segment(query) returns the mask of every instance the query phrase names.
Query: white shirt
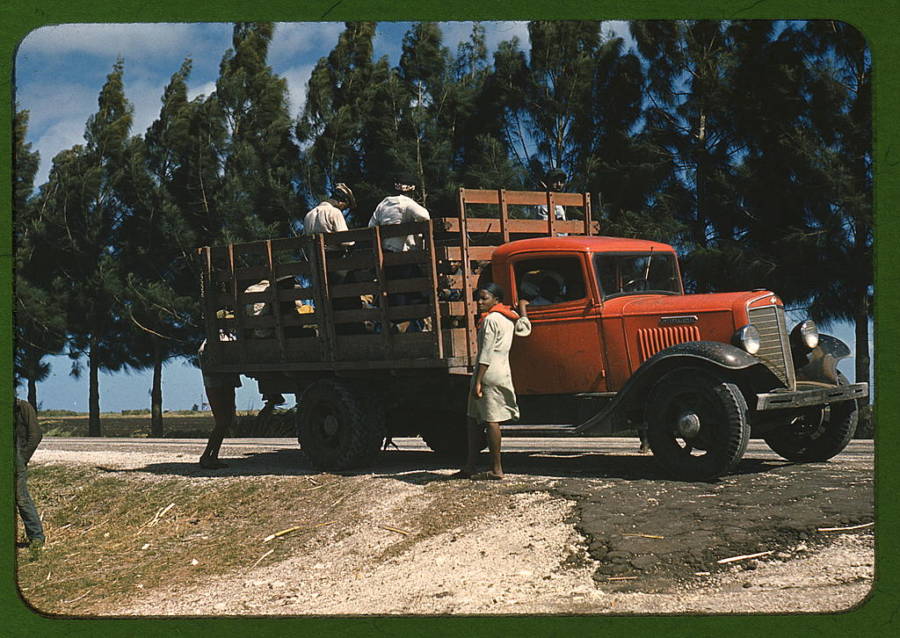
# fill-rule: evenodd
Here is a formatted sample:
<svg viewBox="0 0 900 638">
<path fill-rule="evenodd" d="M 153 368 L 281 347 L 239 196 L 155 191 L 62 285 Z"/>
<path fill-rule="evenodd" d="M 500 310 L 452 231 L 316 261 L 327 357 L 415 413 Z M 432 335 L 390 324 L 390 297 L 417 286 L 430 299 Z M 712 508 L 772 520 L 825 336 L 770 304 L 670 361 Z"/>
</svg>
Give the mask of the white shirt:
<svg viewBox="0 0 900 638">
<path fill-rule="evenodd" d="M 404 195 L 395 195 L 383 199 L 376 208 L 368 224 L 369 227 L 426 221 L 430 220 L 430 216 L 427 210 L 412 199 Z M 393 252 L 403 252 L 418 248 L 415 236 L 408 235 L 404 237 L 392 237 L 384 239 L 382 243 L 385 250 Z"/>
<path fill-rule="evenodd" d="M 536 213 L 537 217 L 543 220 L 548 220 L 548 209 L 546 203 L 545 205 L 541 205 L 536 208 Z M 565 208 L 562 206 L 557 204 L 555 207 L 555 217 L 557 220 L 566 221 Z"/>
<path fill-rule="evenodd" d="M 309 211 L 306 215 L 303 223 L 305 235 L 312 235 L 320 233 L 331 233 L 349 230 L 346 221 L 340 209 L 339 209 L 327 201 L 323 201 L 317 206 Z M 352 246 L 355 242 L 342 242 L 341 246 Z M 335 250 L 338 248 L 333 246 L 328 248 Z"/>
</svg>

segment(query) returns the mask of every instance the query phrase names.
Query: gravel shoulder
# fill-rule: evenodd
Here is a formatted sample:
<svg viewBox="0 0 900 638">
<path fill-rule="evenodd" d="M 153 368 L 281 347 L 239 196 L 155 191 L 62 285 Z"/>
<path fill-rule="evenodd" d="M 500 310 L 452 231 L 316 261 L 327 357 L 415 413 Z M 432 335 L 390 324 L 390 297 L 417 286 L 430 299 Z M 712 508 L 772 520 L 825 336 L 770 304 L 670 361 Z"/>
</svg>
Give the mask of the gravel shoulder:
<svg viewBox="0 0 900 638">
<path fill-rule="evenodd" d="M 140 591 L 113 604 L 69 609 L 69 613 L 106 616 L 309 615 L 634 614 L 826 612 L 847 610 L 863 601 L 873 585 L 874 541 L 870 527 L 807 538 L 783 531 L 783 520 L 772 525 L 782 531 L 769 536 L 771 551 L 762 557 L 718 565 L 703 554 L 697 563 L 671 553 L 672 570 L 653 559 L 648 569 L 610 569 L 609 536 L 598 551 L 598 536 L 627 529 L 614 522 L 625 512 L 646 530 L 665 529 L 665 535 L 681 533 L 661 523 L 673 516 L 673 509 L 659 509 L 656 517 L 646 503 L 674 486 L 648 479 L 646 483 L 614 476 L 560 476 L 556 461 L 528 463 L 512 456 L 507 480 L 500 482 L 449 481 L 450 467 L 421 466 L 420 458 L 394 454 L 376 474 L 322 475 L 296 468 L 297 455 L 236 453 L 224 476 L 196 469 L 193 450 L 95 451 L 49 448 L 39 450 L 34 463 L 88 466 L 129 471 L 129 480 L 148 483 L 175 477 L 187 487 L 217 481 L 265 482 L 272 474 L 308 485 L 307 478 L 340 482 L 348 496 L 325 525 L 308 531 L 302 550 L 275 561 L 266 551 L 291 536 L 264 541 L 265 536 L 278 530 L 261 529 L 258 555 L 247 556 L 246 567 L 190 583 L 173 583 Z M 771 492 L 773 484 L 789 484 L 789 469 L 776 468 L 770 472 L 732 477 L 720 484 L 719 515 L 736 507 L 726 493 L 746 491 L 748 482 L 762 482 L 760 489 Z M 836 486 L 824 492 L 826 514 L 847 524 L 866 518 L 854 510 L 844 516 L 843 495 L 838 494 L 842 464 L 821 464 L 818 471 Z M 654 535 L 638 531 L 618 534 L 653 548 Z M 694 501 L 707 506 L 702 496 L 717 488 L 700 484 Z M 610 512 L 610 505 L 628 494 L 635 498 Z M 599 507 L 608 508 L 610 525 L 603 527 Z M 856 474 L 859 463 L 853 459 L 845 469 Z M 724 547 L 740 552 L 734 536 Z M 652 549 L 636 551 L 634 555 L 653 555 Z M 793 494 L 794 504 L 805 502 L 801 495 Z M 752 494 L 737 504 L 747 508 Z M 760 515 L 754 525 L 772 516 Z M 810 477 L 818 470 L 805 466 Z"/>
</svg>

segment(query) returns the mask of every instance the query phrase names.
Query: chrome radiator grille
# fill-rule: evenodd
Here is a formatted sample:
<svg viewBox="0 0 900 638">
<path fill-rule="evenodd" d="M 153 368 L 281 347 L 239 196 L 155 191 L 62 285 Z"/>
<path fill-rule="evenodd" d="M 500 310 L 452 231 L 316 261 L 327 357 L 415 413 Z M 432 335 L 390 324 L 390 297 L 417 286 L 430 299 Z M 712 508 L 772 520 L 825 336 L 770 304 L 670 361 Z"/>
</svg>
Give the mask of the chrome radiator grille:
<svg viewBox="0 0 900 638">
<path fill-rule="evenodd" d="M 784 382 L 786 387 L 794 390 L 795 380 L 795 374 L 785 322 L 784 308 L 776 306 L 765 307 L 749 310 L 750 323 L 759 331 L 761 344 L 760 349 L 756 356 L 766 362 L 776 375 Z"/>
</svg>

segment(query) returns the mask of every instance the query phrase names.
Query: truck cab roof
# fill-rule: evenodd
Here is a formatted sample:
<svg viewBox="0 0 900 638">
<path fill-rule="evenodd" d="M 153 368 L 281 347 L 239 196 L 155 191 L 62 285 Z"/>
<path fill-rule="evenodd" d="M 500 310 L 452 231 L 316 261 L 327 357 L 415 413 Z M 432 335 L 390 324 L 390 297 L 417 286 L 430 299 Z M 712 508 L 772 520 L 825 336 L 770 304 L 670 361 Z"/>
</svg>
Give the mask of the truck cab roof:
<svg viewBox="0 0 900 638">
<path fill-rule="evenodd" d="M 503 260 L 517 254 L 535 251 L 567 251 L 601 253 L 638 252 L 647 252 L 651 251 L 673 253 L 673 247 L 667 244 L 646 240 L 601 236 L 589 236 L 574 235 L 570 236 L 542 237 L 518 240 L 498 246 L 494 252 L 494 257 Z"/>
</svg>

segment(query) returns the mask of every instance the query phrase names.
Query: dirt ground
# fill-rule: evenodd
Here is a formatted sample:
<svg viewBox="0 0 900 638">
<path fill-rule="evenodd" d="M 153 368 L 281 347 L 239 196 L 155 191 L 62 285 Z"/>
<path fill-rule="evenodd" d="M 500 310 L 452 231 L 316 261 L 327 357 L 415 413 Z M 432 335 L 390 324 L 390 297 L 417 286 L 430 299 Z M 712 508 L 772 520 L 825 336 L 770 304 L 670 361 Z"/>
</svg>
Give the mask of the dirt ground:
<svg viewBox="0 0 900 638">
<path fill-rule="evenodd" d="M 148 483 L 175 477 L 187 487 L 225 481 L 264 482 L 275 475 L 308 486 L 307 479 L 342 482 L 349 497 L 317 526 L 307 526 L 303 551 L 273 562 L 269 549 L 291 537 L 264 538 L 279 530 L 261 529 L 257 555 L 248 556 L 243 568 L 195 582 L 140 589 L 113 604 L 55 606 L 52 613 L 125 616 L 440 614 L 634 614 L 819 612 L 846 610 L 863 601 L 872 586 L 874 567 L 872 442 L 853 442 L 843 455 L 827 463 L 796 465 L 783 462 L 753 443 L 737 473 L 714 483 L 675 482 L 658 473 L 651 459 L 638 454 L 632 441 L 608 440 L 584 449 L 554 442 L 506 441 L 506 480 L 497 483 L 449 479 L 452 470 L 413 441 L 399 440 L 400 449 L 386 453 L 376 472 L 321 476 L 309 468 L 299 451 L 274 446 L 226 443 L 224 451 L 231 467 L 221 472 L 202 471 L 194 463 L 202 442 L 108 449 L 51 439 L 40 448 L 33 462 L 129 470 L 129 480 Z M 197 561 L 214 561 L 216 556 L 198 556 Z"/>
</svg>

